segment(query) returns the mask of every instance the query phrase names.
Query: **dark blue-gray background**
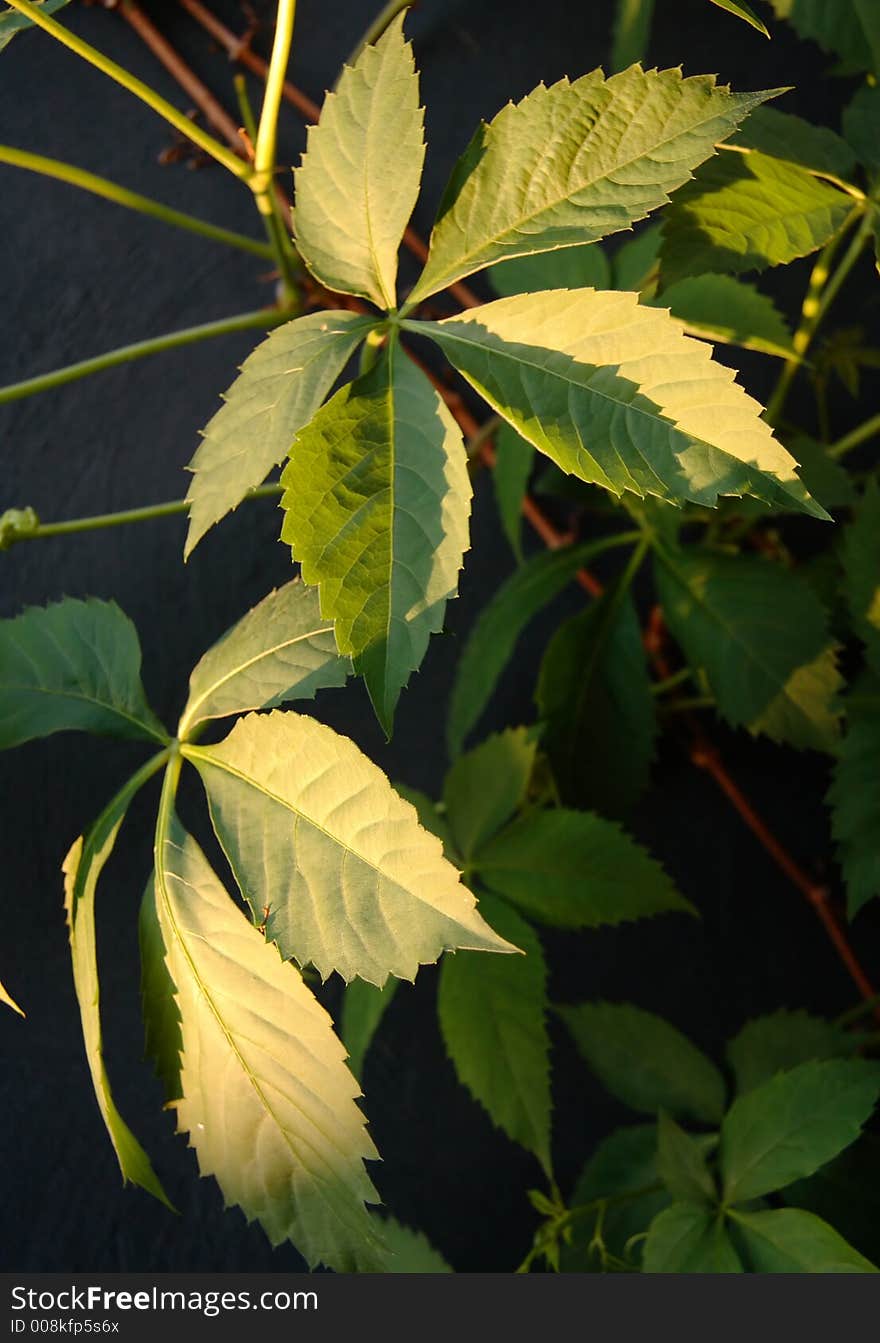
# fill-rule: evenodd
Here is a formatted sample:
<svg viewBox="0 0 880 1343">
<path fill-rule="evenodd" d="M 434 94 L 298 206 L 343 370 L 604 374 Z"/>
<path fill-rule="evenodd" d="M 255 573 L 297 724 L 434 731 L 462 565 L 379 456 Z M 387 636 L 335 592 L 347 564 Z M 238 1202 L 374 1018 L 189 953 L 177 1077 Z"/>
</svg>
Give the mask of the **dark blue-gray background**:
<svg viewBox="0 0 880 1343">
<path fill-rule="evenodd" d="M 67 848 L 142 756 L 136 747 L 69 735 L 20 748 L 0 759 L 0 976 L 29 1013 L 26 1022 L 0 1012 L 0 1265 L 21 1270 L 284 1270 L 302 1266 L 290 1246 L 274 1251 L 238 1211 L 224 1212 L 214 1183 L 197 1179 L 196 1161 L 162 1109 L 159 1088 L 140 1059 L 136 911 L 149 866 L 155 787 L 137 801 L 104 877 L 98 905 L 106 1058 L 120 1108 L 149 1148 L 180 1215 L 174 1218 L 138 1190 L 124 1190 L 92 1096 L 71 983 L 59 868 Z M 769 861 L 717 790 L 672 744 L 662 750 L 653 787 L 632 822 L 704 914 L 702 924 L 677 916 L 587 937 L 547 937 L 556 999 L 626 998 L 667 1015 L 715 1053 L 748 1016 L 783 1005 L 837 1012 L 854 1002 L 854 992 L 802 898 Z M 28 174 L 1 168 L 3 383 L 143 338 L 254 308 L 268 301 L 265 264 Z M 523 1192 L 541 1181 L 536 1163 L 499 1134 L 454 1078 L 433 1018 L 434 970 L 398 992 L 365 1070 L 366 1108 L 384 1162 L 375 1177 L 394 1214 L 425 1231 L 459 1271 L 510 1270 L 527 1249 L 535 1219 Z M 46 521 L 180 497 L 197 436 L 256 337 L 243 334 L 160 356 L 0 409 L 0 507 L 32 505 Z M 271 501 L 245 507 L 210 534 L 184 568 L 182 519 L 18 546 L 0 557 L 0 616 L 68 594 L 114 598 L 141 630 L 147 691 L 169 723 L 182 705 L 189 668 L 211 641 L 290 571 Z M 612 5 L 542 0 L 423 0 L 408 21 L 422 73 L 429 153 L 416 225 L 425 235 L 449 169 L 478 122 L 541 80 L 577 75 L 608 59 Z M 149 110 L 43 35 L 18 38 L 0 58 L 0 139 L 76 163 L 185 210 L 258 235 L 249 193 L 219 169 L 158 165 L 169 131 Z M 393 744 L 385 745 L 360 685 L 324 694 L 314 711 L 353 738 L 393 777 L 437 794 L 446 765 L 442 723 L 461 638 L 513 562 L 497 525 L 489 482 L 479 480 L 461 597 L 401 702 Z M 835 125 L 852 82 L 822 80 L 826 58 L 776 24 L 773 44 L 703 0 L 660 0 L 650 62 L 719 74 L 740 89 L 798 85 L 780 106 Z M 821 761 L 727 734 L 721 739 L 734 772 L 799 859 L 818 876 L 836 880 L 822 796 L 827 782 Z M 565 1189 L 600 1136 L 631 1117 L 599 1088 L 553 1023 L 557 1174 Z M 379 0 L 301 0 L 291 77 L 318 101 L 376 8 Z M 188 102 L 116 12 L 71 6 L 63 20 L 184 107 Z M 153 3 L 148 11 L 223 102 L 234 109 L 230 63 L 176 5 Z M 540 649 L 560 610 L 577 608 L 574 592 L 531 630 L 483 726 L 531 720 L 531 692 Z M 802 262 L 773 281 L 793 316 L 808 272 Z M 863 915 L 855 934 L 869 967 L 880 973 L 876 919 Z M 285 110 L 281 154 L 292 164 L 304 143 L 299 119 Z M 766 396 L 774 370 L 758 358 L 746 365 L 751 390 Z M 238 6 L 226 0 L 215 8 L 236 31 L 246 23 Z M 186 790 L 187 815 L 199 814 L 197 794 Z"/>
</svg>

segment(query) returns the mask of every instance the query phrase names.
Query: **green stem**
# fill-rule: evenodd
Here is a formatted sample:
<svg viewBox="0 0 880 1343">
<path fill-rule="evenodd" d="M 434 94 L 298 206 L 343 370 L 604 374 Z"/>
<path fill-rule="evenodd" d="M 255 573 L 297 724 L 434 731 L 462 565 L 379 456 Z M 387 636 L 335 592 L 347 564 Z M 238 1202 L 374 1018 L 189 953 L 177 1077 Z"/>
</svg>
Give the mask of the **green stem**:
<svg viewBox="0 0 880 1343">
<path fill-rule="evenodd" d="M 873 437 L 880 435 L 880 414 L 877 414 L 858 426 L 831 445 L 827 449 L 828 455 L 834 458 L 840 458 L 854 448 Z"/>
<path fill-rule="evenodd" d="M 257 135 L 257 125 L 252 106 L 247 90 L 247 82 L 244 73 L 237 73 L 234 77 L 234 86 L 241 116 L 243 126 L 252 145 L 254 145 Z"/>
<path fill-rule="evenodd" d="M 468 438 L 465 443 L 468 460 L 472 459 L 486 442 L 493 437 L 504 422 L 502 416 L 493 413 L 480 427 L 477 431 Z"/>
<path fill-rule="evenodd" d="M 412 5 L 415 0 L 388 0 L 376 17 L 370 24 L 359 41 L 345 62 L 346 66 L 352 66 L 366 47 L 376 42 L 382 35 L 393 20 L 398 14 Z"/>
<path fill-rule="evenodd" d="M 7 0 L 11 7 L 21 13 L 69 49 L 137 97 L 181 133 L 239 178 L 248 181 L 252 175 L 251 167 L 149 86 L 58 22 L 30 0 Z"/>
<path fill-rule="evenodd" d="M 266 329 L 279 325 L 288 320 L 292 313 L 282 309 L 263 309 L 186 329 L 118 348 L 107 353 L 0 388 L 0 405 L 46 391 L 101 371 L 144 357 L 222 335 L 255 328 Z"/>
<path fill-rule="evenodd" d="M 661 711 L 668 714 L 686 712 L 714 707 L 716 702 L 713 696 L 694 696 L 678 699 L 673 702 L 659 706 Z"/>
<path fill-rule="evenodd" d="M 31 540 L 103 529 L 185 513 L 189 511 L 190 502 L 187 498 L 123 511 L 37 525 L 34 529 L 22 534 L 18 540 Z M 247 492 L 243 499 L 248 500 L 276 497 L 283 492 L 283 486 L 276 481 L 253 489 Z"/>
<path fill-rule="evenodd" d="M 691 678 L 692 672 L 689 667 L 682 667 L 678 671 L 663 679 L 652 684 L 651 689 L 652 695 L 662 695 Z"/>
<path fill-rule="evenodd" d="M 825 246 L 814 264 L 803 303 L 800 322 L 793 338 L 793 357 L 784 364 L 779 380 L 765 412 L 766 421 L 774 426 L 778 423 L 794 377 L 831 303 L 861 252 L 871 228 L 871 213 L 866 214 L 842 261 L 835 272 L 831 273 L 832 262 L 844 238 L 852 226 L 863 213 L 861 206 L 857 206 L 849 214 L 841 227 Z"/>
<path fill-rule="evenodd" d="M 273 256 L 271 248 L 265 243 L 230 230 L 225 229 L 171 208 L 76 166 L 12 147 L 0 144 L 0 163 L 34 172 L 78 187 L 124 207 L 158 219 L 163 222 L 264 258 Z"/>
<path fill-rule="evenodd" d="M 288 302 L 295 301 L 297 292 L 295 278 L 295 257 L 289 245 L 283 221 L 279 218 L 274 193 L 274 178 L 276 166 L 277 130 L 281 103 L 291 48 L 297 0 L 279 0 L 272 51 L 266 78 L 264 98 L 254 144 L 254 160 L 251 187 L 277 262 L 285 297 Z"/>
</svg>

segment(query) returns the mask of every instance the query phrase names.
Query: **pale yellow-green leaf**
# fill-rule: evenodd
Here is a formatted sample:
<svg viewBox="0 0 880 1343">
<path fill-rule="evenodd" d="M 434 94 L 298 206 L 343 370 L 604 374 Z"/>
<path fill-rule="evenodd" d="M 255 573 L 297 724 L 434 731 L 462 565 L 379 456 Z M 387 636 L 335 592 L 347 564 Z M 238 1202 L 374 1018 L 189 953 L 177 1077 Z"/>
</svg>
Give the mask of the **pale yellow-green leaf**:
<svg viewBox="0 0 880 1343">
<path fill-rule="evenodd" d="M 677 504 L 688 501 L 714 507 L 720 495 L 752 495 L 769 503 L 782 501 L 818 518 L 828 514 L 810 498 L 797 475 L 795 459 L 782 447 L 760 416 L 761 407 L 736 383 L 733 371 L 713 361 L 708 347 L 683 333 L 682 324 L 663 310 L 641 305 L 633 292 L 553 290 L 500 300 L 439 323 L 406 322 L 407 326 L 432 337 L 478 392 L 525 437 L 567 472 L 614 492 L 656 496 Z"/>
<path fill-rule="evenodd" d="M 0 981 L 0 1002 L 11 1008 L 14 1012 L 23 1017 L 26 1016 L 24 1012 L 10 995 Z"/>
<path fill-rule="evenodd" d="M 330 290 L 359 295 L 388 310 L 396 306 L 397 251 L 417 198 L 424 158 L 423 113 L 419 105 L 419 86 L 410 44 L 404 40 L 400 15 L 374 46 L 366 46 L 352 67 L 344 69 L 335 91 L 327 94 L 319 123 L 309 129 L 306 154 L 295 174 L 294 230 L 300 255 L 314 276 Z"/>
<path fill-rule="evenodd" d="M 606 80 L 599 69 L 571 83 L 565 78 L 548 89 L 542 83 L 517 105 L 508 104 L 489 125 L 482 126 L 452 174 L 431 239 L 429 259 L 408 303 L 413 304 L 474 271 L 509 258 L 592 242 L 625 228 L 663 205 L 753 108 L 775 94 L 768 92 L 737 94 L 715 84 L 714 76 L 683 77 L 679 69 L 645 71 L 636 64 Z"/>
<path fill-rule="evenodd" d="M 356 1102 L 360 1089 L 345 1064 L 345 1053 L 328 1017 L 293 966 L 286 964 L 234 905 L 196 843 L 167 812 L 156 834 L 156 893 L 158 913 L 181 1017 L 181 1099 L 177 1104 L 179 1127 L 189 1133 L 203 1175 L 214 1175 L 228 1204 L 240 1206 L 249 1220 L 258 1220 L 274 1246 L 290 1239 L 312 1266 L 322 1263 L 342 1272 L 381 1270 L 385 1256 L 377 1225 L 364 1206 L 379 1200 L 362 1162 L 378 1157 Z"/>
<path fill-rule="evenodd" d="M 442 951 L 460 949 L 506 952 L 515 950 L 485 923 L 456 869 L 444 858 L 440 841 L 420 827 L 414 807 L 395 793 L 384 774 L 350 741 L 315 720 L 294 713 L 277 711 L 241 719 L 222 743 L 209 747 L 184 747 L 184 754 L 198 768 L 206 788 L 214 826 L 240 887 L 270 941 L 277 941 L 284 956 L 314 964 L 325 978 L 335 968 L 347 981 L 357 975 L 381 987 L 389 975 L 413 980 L 420 964 L 435 962 Z"/>
</svg>

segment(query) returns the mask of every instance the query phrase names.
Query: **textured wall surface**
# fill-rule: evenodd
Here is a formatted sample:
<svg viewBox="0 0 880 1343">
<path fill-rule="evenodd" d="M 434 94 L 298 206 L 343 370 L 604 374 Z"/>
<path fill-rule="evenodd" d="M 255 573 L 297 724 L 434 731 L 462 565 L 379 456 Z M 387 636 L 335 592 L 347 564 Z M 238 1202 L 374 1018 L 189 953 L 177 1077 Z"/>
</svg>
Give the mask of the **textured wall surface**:
<svg viewBox="0 0 880 1343">
<path fill-rule="evenodd" d="M 152 793 L 138 800 L 104 877 L 98 903 L 107 1059 L 121 1109 L 146 1143 L 181 1215 L 175 1219 L 139 1191 L 124 1190 L 91 1093 L 70 974 L 59 869 L 66 850 L 140 756 L 135 747 L 66 735 L 0 757 L 0 976 L 29 1013 L 26 1023 L 0 1012 L 0 1265 L 23 1270 L 291 1269 L 300 1263 L 290 1246 L 274 1251 L 238 1211 L 226 1211 L 160 1107 L 159 1088 L 140 1061 L 135 912 L 150 863 Z M 814 918 L 710 784 L 669 744 L 634 824 L 704 914 L 702 925 L 679 916 L 584 938 L 548 937 L 554 993 L 561 1001 L 605 995 L 662 1011 L 713 1049 L 749 1015 L 783 1005 L 842 1011 L 854 997 Z M 269 301 L 264 264 L 22 172 L 0 167 L 3 292 L 0 381 L 5 383 L 145 337 L 250 309 Z M 435 1026 L 433 970 L 397 995 L 366 1069 L 366 1108 L 384 1161 L 375 1178 L 397 1217 L 425 1230 L 458 1270 L 509 1270 L 526 1252 L 534 1220 L 523 1191 L 540 1180 L 536 1164 L 497 1133 L 455 1080 Z M 146 360 L 0 410 L 0 507 L 33 505 L 46 521 L 181 497 L 197 435 L 255 339 L 247 333 Z M 273 504 L 267 501 L 243 508 L 211 533 L 184 568 L 181 518 L 20 546 L 0 558 L 0 616 L 68 594 L 115 598 L 141 630 L 146 689 L 169 721 L 183 703 L 188 669 L 209 643 L 291 570 Z M 423 0 L 409 22 L 422 72 L 430 156 L 416 224 L 426 233 L 445 178 L 478 121 L 537 82 L 588 71 L 608 55 L 611 5 L 527 0 Z M 79 164 L 180 208 L 257 235 L 249 194 L 218 169 L 158 165 L 170 136 L 155 115 L 41 34 L 27 34 L 0 56 L 0 139 Z M 385 745 L 360 686 L 324 694 L 314 711 L 358 742 L 392 777 L 437 793 L 444 772 L 443 717 L 461 637 L 513 562 L 498 529 L 490 489 L 480 480 L 461 597 L 401 703 L 394 742 Z M 822 55 L 781 33 L 773 45 L 702 0 L 660 0 L 667 17 L 651 48 L 651 63 L 719 73 L 740 89 L 797 83 L 784 107 L 833 123 L 849 85 L 821 83 Z M 821 873 L 831 863 L 820 764 L 743 739 L 723 739 L 733 769 L 804 863 Z M 557 1165 L 566 1188 L 596 1140 L 627 1115 L 587 1075 L 554 1025 Z M 292 77 L 318 100 L 379 0 L 301 0 Z M 117 13 L 75 5 L 64 21 L 184 106 L 185 100 Z M 233 109 L 232 68 L 176 5 L 156 3 L 149 11 L 223 102 Z M 485 726 L 530 720 L 534 669 L 552 619 L 536 622 Z M 283 159 L 294 163 L 304 142 L 300 122 L 288 108 L 282 138 Z M 880 971 L 876 919 L 864 915 L 859 941 Z M 806 275 L 802 265 L 780 281 L 783 299 L 799 294 Z M 215 6 L 236 29 L 244 25 L 236 3 Z M 755 359 L 753 390 L 767 392 L 768 373 Z"/>
</svg>

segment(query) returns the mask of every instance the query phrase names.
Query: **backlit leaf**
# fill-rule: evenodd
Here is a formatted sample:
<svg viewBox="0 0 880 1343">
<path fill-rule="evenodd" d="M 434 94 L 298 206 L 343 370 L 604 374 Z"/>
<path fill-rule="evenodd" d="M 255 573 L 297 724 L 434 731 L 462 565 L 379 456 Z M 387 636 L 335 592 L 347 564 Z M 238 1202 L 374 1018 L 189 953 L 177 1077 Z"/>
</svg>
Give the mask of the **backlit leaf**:
<svg viewBox="0 0 880 1343">
<path fill-rule="evenodd" d="M 274 1246 L 290 1239 L 312 1267 L 320 1262 L 341 1272 L 381 1270 L 385 1265 L 380 1229 L 363 1204 L 380 1202 L 362 1162 L 378 1157 L 354 1098 L 360 1095 L 329 1017 L 291 964 L 287 965 L 233 904 L 196 843 L 173 818 L 156 833 L 156 900 L 170 974 L 176 986 L 183 1047 L 181 1066 L 182 1097 L 176 1105 L 180 1129 L 189 1133 L 203 1175 L 214 1175 L 228 1205 L 239 1205 L 249 1220 L 258 1220 Z"/>
<path fill-rule="evenodd" d="M 688 501 L 714 507 L 719 496 L 750 494 L 769 502 L 789 499 L 814 516 L 827 516 L 808 496 L 796 473 L 796 464 L 760 417 L 760 406 L 735 382 L 733 371 L 713 361 L 707 346 L 684 335 L 681 323 L 662 310 L 639 304 L 635 293 L 557 290 L 499 300 L 438 323 L 405 323 L 436 341 L 449 359 L 491 406 L 566 472 L 620 494 L 652 495 L 678 504 Z"/>
<path fill-rule="evenodd" d="M 23 1017 L 26 1015 L 23 1011 L 0 982 L 0 1002 L 11 1008 L 14 1012 Z"/>
<path fill-rule="evenodd" d="M 398 695 L 424 657 L 431 634 L 441 629 L 447 600 L 456 595 L 459 572 L 467 545 L 471 490 L 460 431 L 442 400 L 422 373 L 393 341 L 370 372 L 337 393 L 298 436 L 283 474 L 285 518 L 282 535 L 301 564 L 304 581 L 319 585 L 321 612 L 334 621 L 339 652 L 352 655 L 356 670 L 363 676 L 379 721 L 390 736 Z"/>
<path fill-rule="evenodd" d="M 18 617 L 0 621 L 0 750 L 64 730 L 81 730 L 109 736 L 166 741 L 167 735 L 147 703 L 140 676 L 141 654 L 136 628 L 113 601 L 66 599 L 48 606 L 29 608 Z"/>
<path fill-rule="evenodd" d="M 710 0 L 713 4 L 740 18 L 769 39 L 770 35 L 761 19 L 757 16 L 752 8 L 742 0 Z"/>
<path fill-rule="evenodd" d="M 473 896 L 460 883 L 459 874 L 443 856 L 439 841 L 420 827 L 414 809 L 394 792 L 385 776 L 348 740 L 317 721 L 287 711 L 241 718 L 227 738 L 215 747 L 184 747 L 184 754 L 197 766 L 206 787 L 213 823 L 232 869 L 258 923 L 265 922 L 267 940 L 277 942 L 284 957 L 314 963 L 324 978 L 335 968 L 347 982 L 356 975 L 382 987 L 389 974 L 413 980 L 420 964 L 436 961 L 442 950 L 459 948 L 505 952 L 512 950 L 479 916 Z"/>
<path fill-rule="evenodd" d="M 334 92 L 327 93 L 319 123 L 309 128 L 306 153 L 295 175 L 294 230 L 299 253 L 314 276 L 330 290 L 359 295 L 388 310 L 396 306 L 397 251 L 418 195 L 425 150 L 418 80 L 410 44 L 403 37 L 403 15 L 392 21 L 376 44 L 365 47 L 352 67 L 345 67 Z"/>
<path fill-rule="evenodd" d="M 312 699 L 318 689 L 343 686 L 351 668 L 349 662 L 338 653 L 331 621 L 321 618 L 317 593 L 296 579 L 269 594 L 222 637 L 201 659 L 190 676 L 189 696 L 177 732 L 182 739 L 192 734 L 198 725 L 209 720 L 252 710 L 272 708 L 294 699 Z"/>
<path fill-rule="evenodd" d="M 663 204 L 754 107 L 775 95 L 771 92 L 736 94 L 716 85 L 713 76 L 682 77 L 681 70 L 646 71 L 634 66 L 606 80 L 599 69 L 571 83 L 566 78 L 548 88 L 541 84 L 516 105 L 508 104 L 489 125 L 482 125 L 453 173 L 432 234 L 427 265 L 409 300 L 411 305 L 474 271 L 506 259 L 595 241 L 627 227 Z"/>
<path fill-rule="evenodd" d="M 460 1081 L 486 1109 L 495 1124 L 537 1157 L 546 1172 L 550 1174 L 550 1123 L 551 1107 L 548 1033 L 545 1020 L 547 971 L 540 942 L 528 924 L 502 901 L 484 896 L 479 906 L 497 933 L 526 953 L 522 956 L 485 958 L 465 953 L 444 957 L 441 969 L 438 999 L 439 1022 L 446 1047 Z"/>
</svg>

